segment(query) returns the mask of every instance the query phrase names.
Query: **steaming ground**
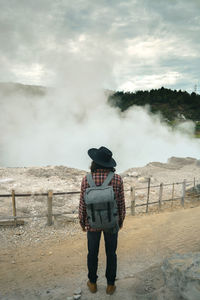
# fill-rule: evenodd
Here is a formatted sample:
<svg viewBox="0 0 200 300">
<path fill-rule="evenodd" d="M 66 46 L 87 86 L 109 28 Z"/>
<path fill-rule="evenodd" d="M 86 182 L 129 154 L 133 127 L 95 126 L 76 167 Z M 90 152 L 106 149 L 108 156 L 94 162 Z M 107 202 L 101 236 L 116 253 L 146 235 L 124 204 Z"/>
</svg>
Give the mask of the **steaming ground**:
<svg viewBox="0 0 200 300">
<path fill-rule="evenodd" d="M 81 232 L 78 222 L 75 218 L 77 214 L 67 216 L 54 219 L 54 225 L 50 227 L 46 226 L 46 218 L 42 219 L 35 218 L 24 225 L 16 228 L 0 228 L 0 255 L 1 259 L 0 280 L 0 299 L 8 300 L 35 299 L 46 299 L 61 300 L 73 295 L 74 291 L 78 288 L 82 289 L 82 300 L 95 299 L 102 300 L 107 298 L 105 291 L 105 259 L 103 241 L 101 244 L 99 262 L 99 277 L 98 286 L 99 290 L 95 297 L 88 292 L 86 285 L 87 278 L 86 259 L 87 254 L 85 233 Z M 177 210 L 177 206 L 170 207 L 167 212 L 163 207 L 162 213 L 145 216 L 139 215 L 131 217 L 127 207 L 127 217 L 124 224 L 124 228 L 119 232 L 118 261 L 118 272 L 117 289 L 114 299 L 127 299 L 148 300 L 152 299 L 165 300 L 178 300 L 165 286 L 161 266 L 163 259 L 176 252 L 183 253 L 199 251 L 199 200 L 186 202 L 186 208 Z M 29 191 L 33 192 L 52 190 L 56 191 L 68 191 L 79 190 L 81 179 L 86 171 L 60 166 L 48 166 L 50 167 L 0 168 L 0 193 L 7 194 L 14 188 L 18 192 Z M 184 179 L 191 180 L 196 176 L 196 183 L 199 183 L 200 166 L 199 161 L 193 158 L 184 158 L 171 157 L 167 163 L 152 162 L 143 167 L 130 169 L 122 173 L 125 185 L 125 190 L 129 190 L 133 184 L 137 187 L 147 186 L 146 178 L 151 176 L 152 184 L 178 182 Z M 17 215 L 27 215 L 41 213 L 46 213 L 46 198 L 33 196 L 29 198 L 17 198 Z M 67 197 L 53 197 L 53 212 L 76 211 L 78 206 L 79 196 Z M 0 216 L 11 214 L 12 206 L 10 198 L 0 198 Z M 138 190 L 136 199 L 138 203 L 147 198 Z M 158 197 L 156 189 L 152 187 L 150 196 L 151 200 Z M 130 191 L 126 195 L 126 206 L 130 206 Z M 164 195 L 171 194 L 171 190 L 164 189 Z"/>
<path fill-rule="evenodd" d="M 57 88 L 45 90 L 40 87 L 38 92 L 34 87 L 5 85 L 0 87 L 0 130 L 1 134 L 0 141 L 1 154 L 0 167 L 16 167 L 54 165 L 66 165 L 70 167 L 87 170 L 90 162 L 86 151 L 91 147 L 106 146 L 112 150 L 117 161 L 120 173 L 133 166 L 142 166 L 150 161 L 166 162 L 168 157 L 173 156 L 199 158 L 200 148 L 200 140 L 193 138 L 194 124 L 190 121 L 186 122 L 173 130 L 164 123 L 160 115 L 152 115 L 147 107 L 143 108 L 135 106 L 122 114 L 115 108 L 108 106 L 107 101 L 107 95 L 104 90 L 99 88 L 102 84 L 105 73 L 97 75 L 93 65 L 88 63 L 88 73 L 73 71 L 67 84 L 63 85 L 64 75 Z"/>
</svg>

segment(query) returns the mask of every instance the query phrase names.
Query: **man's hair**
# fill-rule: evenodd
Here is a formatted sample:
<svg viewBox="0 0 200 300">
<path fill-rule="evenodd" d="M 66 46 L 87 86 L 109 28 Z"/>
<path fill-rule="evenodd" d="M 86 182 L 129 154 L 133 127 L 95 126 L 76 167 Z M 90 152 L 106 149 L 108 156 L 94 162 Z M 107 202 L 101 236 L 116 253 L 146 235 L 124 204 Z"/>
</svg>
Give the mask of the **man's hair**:
<svg viewBox="0 0 200 300">
<path fill-rule="evenodd" d="M 90 168 L 90 169 L 92 173 L 97 171 L 99 169 L 104 169 L 114 172 L 116 171 L 114 167 L 107 167 L 101 166 L 96 163 L 93 161 L 92 162 Z"/>
</svg>

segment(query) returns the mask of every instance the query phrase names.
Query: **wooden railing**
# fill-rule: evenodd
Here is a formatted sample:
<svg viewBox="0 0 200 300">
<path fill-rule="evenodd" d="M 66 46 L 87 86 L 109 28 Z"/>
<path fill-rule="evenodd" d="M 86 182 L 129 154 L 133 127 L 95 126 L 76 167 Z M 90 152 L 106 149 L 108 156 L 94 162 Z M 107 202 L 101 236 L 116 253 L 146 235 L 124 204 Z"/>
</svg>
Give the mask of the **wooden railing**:
<svg viewBox="0 0 200 300">
<path fill-rule="evenodd" d="M 146 213 L 148 213 L 150 204 L 151 205 L 158 205 L 159 212 L 161 209 L 161 207 L 163 203 L 167 202 L 171 202 L 172 206 L 174 202 L 175 201 L 180 200 L 180 204 L 183 208 L 184 207 L 186 197 L 187 199 L 191 198 L 191 195 L 186 195 L 186 187 L 189 186 L 193 186 L 194 190 L 198 182 L 195 177 L 192 181 L 187 181 L 186 179 L 182 182 L 169 183 L 165 184 L 164 183 L 160 183 L 160 185 L 151 185 L 151 178 L 148 178 L 147 186 L 145 187 L 141 187 L 135 188 L 133 185 L 131 188 L 131 206 L 129 207 L 131 210 L 131 214 L 135 216 L 136 207 L 141 207 L 146 206 Z M 136 204 L 137 197 L 136 195 L 136 191 L 141 190 L 147 190 L 146 198 L 146 202 L 144 203 Z M 150 202 L 150 192 L 152 188 L 159 188 L 158 198 L 157 201 Z M 164 187 L 166 187 L 167 186 L 171 186 L 172 188 L 171 193 L 171 197 L 167 199 L 163 199 L 163 195 Z M 175 187 L 177 185 L 181 185 L 182 187 L 181 195 L 178 197 L 174 197 Z M 200 192 L 197 193 L 192 195 L 193 198 L 200 198 Z"/>
<path fill-rule="evenodd" d="M 16 193 L 15 190 L 12 190 L 11 194 L 0 194 L 0 198 L 12 198 L 12 212 L 13 212 L 12 216 L 0 216 L 0 221 L 10 220 L 14 220 L 14 225 L 17 225 L 17 220 L 27 218 L 42 218 L 47 217 L 47 223 L 49 226 L 53 224 L 53 216 L 58 216 L 75 213 L 75 211 L 70 212 L 54 213 L 52 208 L 53 206 L 53 197 L 57 195 L 65 195 L 80 194 L 80 191 L 62 192 L 53 192 L 53 190 L 49 190 L 48 192 L 44 193 Z M 163 203 L 170 201 L 173 206 L 174 201 L 180 200 L 180 204 L 183 208 L 185 204 L 185 199 L 190 197 L 186 193 L 186 186 L 192 186 L 195 188 L 198 182 L 195 178 L 191 181 L 187 181 L 171 183 L 167 184 L 160 183 L 159 185 L 151 185 L 151 180 L 149 177 L 147 184 L 148 185 L 144 187 L 140 187 L 130 186 L 132 187 L 125 192 L 130 192 L 131 202 L 131 206 L 126 206 L 127 210 L 129 207 L 131 211 L 131 215 L 136 215 L 136 208 L 141 207 L 146 207 L 146 213 L 149 213 L 149 205 L 157 205 L 160 212 Z M 46 214 L 41 214 L 25 216 L 25 215 L 21 216 L 17 216 L 17 210 L 16 199 L 19 197 L 29 197 L 31 196 L 43 196 L 47 197 L 47 202 Z M 146 202 L 140 203 L 136 203 L 137 201 L 136 190 L 147 190 L 146 197 Z M 158 188 L 159 190 L 157 201 L 150 201 L 150 194 L 152 188 Z M 171 186 L 172 188 L 171 193 L 171 197 L 167 199 L 163 199 L 164 191 L 164 187 Z M 174 197 L 175 193 L 175 185 L 182 185 L 181 191 L 181 195 L 178 197 Z M 200 200 L 200 194 L 199 192 L 195 195 L 193 195 L 193 198 L 196 197 Z"/>
</svg>

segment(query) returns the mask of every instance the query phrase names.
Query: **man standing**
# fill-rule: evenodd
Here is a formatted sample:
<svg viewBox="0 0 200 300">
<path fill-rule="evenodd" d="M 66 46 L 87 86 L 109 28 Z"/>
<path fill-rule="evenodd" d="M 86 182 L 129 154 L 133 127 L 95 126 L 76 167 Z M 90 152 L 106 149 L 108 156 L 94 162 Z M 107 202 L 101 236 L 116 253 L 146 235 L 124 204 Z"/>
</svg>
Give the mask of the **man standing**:
<svg viewBox="0 0 200 300">
<path fill-rule="evenodd" d="M 105 247 L 107 261 L 106 262 L 106 274 L 107 284 L 106 293 L 112 295 L 116 289 L 115 282 L 117 267 L 117 257 L 116 253 L 118 234 L 118 230 L 122 228 L 125 215 L 125 204 L 123 184 L 122 178 L 117 174 L 115 174 L 115 169 L 116 163 L 112 156 L 112 152 L 103 146 L 98 149 L 94 148 L 88 150 L 88 154 L 92 160 L 91 168 L 91 175 L 86 176 L 82 179 L 79 209 L 79 220 L 83 231 L 87 231 L 88 253 L 87 257 L 88 275 L 89 280 L 87 283 L 90 292 L 95 293 L 97 290 L 97 286 L 96 282 L 97 280 L 98 257 L 100 240 L 102 230 L 104 235 Z M 116 204 L 117 212 L 113 213 L 111 207 L 115 206 L 108 204 L 108 211 L 106 215 L 104 212 L 104 217 L 103 219 L 110 215 L 110 219 L 114 216 L 117 220 L 115 225 L 111 228 L 107 229 L 104 225 L 100 213 L 100 218 L 102 223 L 102 227 L 92 225 L 91 218 L 89 214 L 89 205 L 86 203 L 85 198 L 86 191 L 91 187 L 92 183 L 94 187 L 102 186 L 102 184 L 110 186 L 114 193 L 114 204 Z M 90 208 L 92 207 L 93 211 L 91 212 L 92 216 L 97 216 L 95 211 L 95 201 Z"/>
</svg>

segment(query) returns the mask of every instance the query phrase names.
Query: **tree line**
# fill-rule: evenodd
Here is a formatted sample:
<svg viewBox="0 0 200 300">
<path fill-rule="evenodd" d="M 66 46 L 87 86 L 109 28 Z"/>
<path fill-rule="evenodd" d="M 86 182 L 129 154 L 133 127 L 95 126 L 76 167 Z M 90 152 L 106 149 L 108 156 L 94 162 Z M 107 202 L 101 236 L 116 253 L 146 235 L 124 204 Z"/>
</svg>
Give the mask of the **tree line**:
<svg viewBox="0 0 200 300">
<path fill-rule="evenodd" d="M 149 105 L 150 111 L 154 113 L 160 112 L 165 120 L 169 122 L 179 119 L 187 119 L 192 120 L 196 122 L 197 130 L 200 131 L 200 95 L 194 92 L 191 93 L 191 94 L 186 91 L 178 90 L 173 90 L 166 88 L 162 87 L 159 89 L 151 89 L 150 91 L 144 90 L 146 91 L 141 90 L 134 92 L 128 92 L 118 91 L 110 95 L 108 99 L 109 104 L 113 106 L 118 107 L 122 112 L 127 110 L 130 107 L 134 105 L 142 106 Z"/>
</svg>

